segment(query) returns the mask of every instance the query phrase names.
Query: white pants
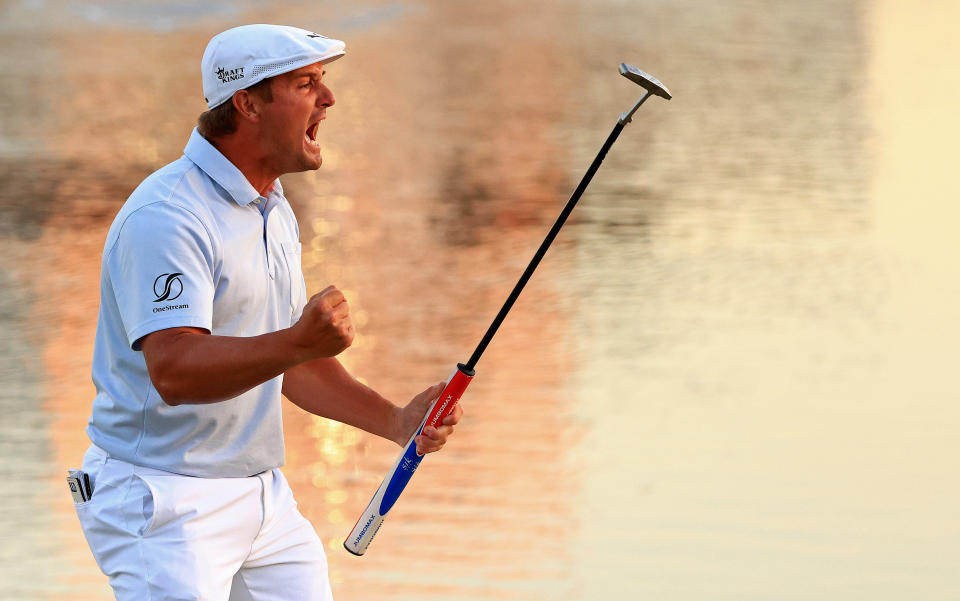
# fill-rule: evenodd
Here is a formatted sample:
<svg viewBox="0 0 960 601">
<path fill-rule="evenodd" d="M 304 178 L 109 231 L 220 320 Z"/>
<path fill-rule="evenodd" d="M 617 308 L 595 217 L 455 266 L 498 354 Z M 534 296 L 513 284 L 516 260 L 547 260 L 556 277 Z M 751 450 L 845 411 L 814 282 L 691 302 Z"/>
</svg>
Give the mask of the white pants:
<svg viewBox="0 0 960 601">
<path fill-rule="evenodd" d="M 332 596 L 327 576 L 327 564 L 323 546 L 309 522 L 298 511 L 287 481 L 278 469 L 247 478 L 197 478 L 136 466 L 110 457 L 93 445 L 84 456 L 82 469 L 90 475 L 94 491 L 91 501 L 75 505 L 82 528 L 98 565 L 108 577 L 118 601 L 331 601 Z"/>
</svg>

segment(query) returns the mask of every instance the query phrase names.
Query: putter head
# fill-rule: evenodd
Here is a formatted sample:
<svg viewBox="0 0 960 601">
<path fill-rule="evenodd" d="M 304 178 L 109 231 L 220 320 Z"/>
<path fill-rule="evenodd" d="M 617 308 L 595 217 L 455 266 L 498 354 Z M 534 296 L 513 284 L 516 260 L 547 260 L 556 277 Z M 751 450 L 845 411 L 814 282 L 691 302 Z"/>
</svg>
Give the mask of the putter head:
<svg viewBox="0 0 960 601">
<path fill-rule="evenodd" d="M 619 67 L 620 74 L 637 84 L 643 87 L 650 93 L 661 97 L 668 100 L 672 98 L 670 92 L 661 82 L 651 75 L 631 65 L 622 62 Z"/>
</svg>

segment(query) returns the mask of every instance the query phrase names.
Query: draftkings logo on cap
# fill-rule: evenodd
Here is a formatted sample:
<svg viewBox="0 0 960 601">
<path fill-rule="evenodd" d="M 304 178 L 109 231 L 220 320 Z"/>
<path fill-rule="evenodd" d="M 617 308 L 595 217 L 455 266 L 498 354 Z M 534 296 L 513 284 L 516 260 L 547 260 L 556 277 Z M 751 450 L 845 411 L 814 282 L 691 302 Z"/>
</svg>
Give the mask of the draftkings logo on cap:
<svg viewBox="0 0 960 601">
<path fill-rule="evenodd" d="M 216 71 L 216 74 L 221 84 L 227 83 L 244 78 L 244 67 L 240 67 L 228 70 L 220 66 Z"/>
<path fill-rule="evenodd" d="M 223 32 L 213 37 L 208 44 L 201 62 L 204 96 L 209 108 L 214 108 L 230 99 L 236 91 L 250 87 L 265 79 L 319 62 L 328 63 L 344 55 L 345 43 L 307 30 L 286 26 L 262 24 L 237 27 Z"/>
</svg>

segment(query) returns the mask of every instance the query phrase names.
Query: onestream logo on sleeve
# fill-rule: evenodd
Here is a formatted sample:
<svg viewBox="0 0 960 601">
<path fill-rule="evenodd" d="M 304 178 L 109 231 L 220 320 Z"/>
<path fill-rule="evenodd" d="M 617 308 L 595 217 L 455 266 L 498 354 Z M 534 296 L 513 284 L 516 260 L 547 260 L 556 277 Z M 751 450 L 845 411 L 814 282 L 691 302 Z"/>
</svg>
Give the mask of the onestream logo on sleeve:
<svg viewBox="0 0 960 601">
<path fill-rule="evenodd" d="M 167 301 L 172 301 L 178 298 L 183 292 L 183 284 L 180 278 L 184 273 L 179 272 L 160 274 L 155 280 L 153 286 L 153 292 L 156 298 L 153 302 L 156 303 Z M 181 304 L 177 305 L 167 305 L 153 308 L 153 312 L 157 313 L 172 310 L 189 308 L 189 304 Z"/>
</svg>

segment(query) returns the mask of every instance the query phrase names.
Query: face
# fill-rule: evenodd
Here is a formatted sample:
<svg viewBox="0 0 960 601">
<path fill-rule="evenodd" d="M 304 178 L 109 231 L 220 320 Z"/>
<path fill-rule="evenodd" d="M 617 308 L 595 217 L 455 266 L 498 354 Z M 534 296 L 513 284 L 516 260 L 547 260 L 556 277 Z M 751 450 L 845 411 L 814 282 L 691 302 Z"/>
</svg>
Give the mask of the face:
<svg viewBox="0 0 960 601">
<path fill-rule="evenodd" d="M 326 117 L 326 109 L 335 103 L 331 90 L 321 81 L 325 72 L 323 64 L 317 63 L 274 77 L 271 87 L 273 101 L 261 104 L 260 125 L 261 149 L 272 169 L 280 174 L 319 169 L 322 163 L 321 150 L 319 144 L 319 131 L 322 122 Z"/>
</svg>

